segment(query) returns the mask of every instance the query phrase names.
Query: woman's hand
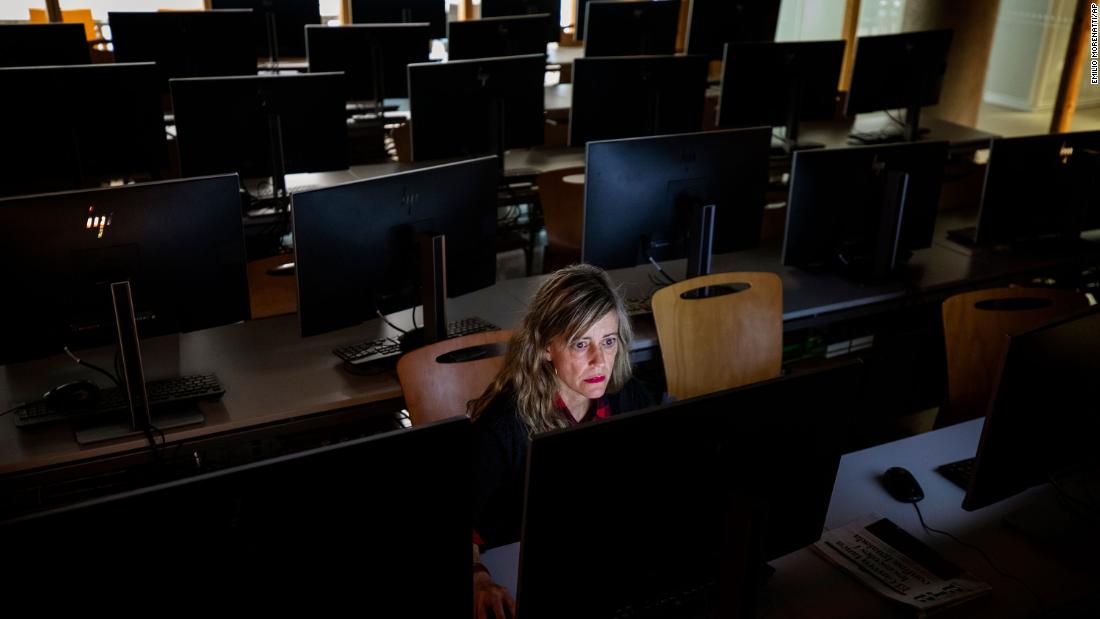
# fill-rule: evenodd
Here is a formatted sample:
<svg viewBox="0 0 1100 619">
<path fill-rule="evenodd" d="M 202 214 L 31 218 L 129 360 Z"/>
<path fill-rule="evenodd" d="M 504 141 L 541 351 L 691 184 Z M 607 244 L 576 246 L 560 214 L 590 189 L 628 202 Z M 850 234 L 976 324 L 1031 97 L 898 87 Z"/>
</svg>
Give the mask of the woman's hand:
<svg viewBox="0 0 1100 619">
<path fill-rule="evenodd" d="M 489 573 L 483 570 L 475 570 L 473 576 L 474 598 L 474 619 L 507 619 L 514 618 L 516 613 L 515 602 L 506 588 L 493 582 Z"/>
</svg>

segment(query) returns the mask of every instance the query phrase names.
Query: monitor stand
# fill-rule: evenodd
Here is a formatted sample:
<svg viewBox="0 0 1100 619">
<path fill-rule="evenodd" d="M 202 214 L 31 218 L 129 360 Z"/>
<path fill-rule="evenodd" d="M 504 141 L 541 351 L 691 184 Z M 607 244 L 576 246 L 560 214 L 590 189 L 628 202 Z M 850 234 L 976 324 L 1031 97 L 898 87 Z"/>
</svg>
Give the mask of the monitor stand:
<svg viewBox="0 0 1100 619">
<path fill-rule="evenodd" d="M 424 326 L 408 331 L 399 338 L 402 351 L 409 351 L 447 339 L 447 325 L 445 309 L 446 291 L 446 272 L 445 235 L 424 235 L 420 237 L 421 253 L 421 291 L 423 306 Z"/>
<path fill-rule="evenodd" d="M 792 80 L 789 86 L 787 116 L 784 135 L 781 146 L 777 152 L 774 148 L 772 153 L 780 156 L 791 155 L 794 151 L 824 148 L 824 143 L 800 141 L 798 137 L 801 111 L 801 102 L 803 87 L 803 79 L 797 78 Z"/>
<path fill-rule="evenodd" d="M 110 284 L 110 289 L 121 361 L 120 387 L 126 395 L 128 415 L 127 421 L 83 428 L 75 433 L 77 442 L 83 444 L 144 434 L 151 430 L 161 430 L 187 425 L 202 423 L 206 420 L 200 411 L 181 408 L 163 416 L 153 416 L 150 411 L 136 318 L 134 310 L 130 283 L 126 280 Z"/>
<path fill-rule="evenodd" d="M 896 276 L 899 266 L 909 258 L 909 252 L 903 249 L 901 235 L 908 192 L 909 174 L 903 171 L 887 170 L 880 173 L 880 178 L 876 181 L 881 183 L 877 222 L 870 254 L 858 252 L 854 253 L 841 252 L 837 255 L 842 269 L 847 277 L 861 284 L 872 285 L 889 282 Z"/>
</svg>

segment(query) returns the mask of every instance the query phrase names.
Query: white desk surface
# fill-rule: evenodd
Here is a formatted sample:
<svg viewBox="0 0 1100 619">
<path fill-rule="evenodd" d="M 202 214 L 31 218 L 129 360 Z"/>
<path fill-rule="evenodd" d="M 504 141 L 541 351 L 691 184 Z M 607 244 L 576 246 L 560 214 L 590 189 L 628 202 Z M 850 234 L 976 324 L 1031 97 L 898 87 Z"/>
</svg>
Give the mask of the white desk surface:
<svg viewBox="0 0 1100 619">
<path fill-rule="evenodd" d="M 836 527 L 873 512 L 880 513 L 994 587 L 993 594 L 944 612 L 942 617 L 1028 617 L 1038 609 L 1036 600 L 1017 584 L 998 575 L 975 553 L 941 536 L 923 532 L 912 505 L 893 500 L 882 487 L 877 477 L 890 466 L 907 467 L 922 485 L 926 496 L 920 505 L 928 524 L 982 548 L 1003 570 L 1019 578 L 1052 604 L 1100 589 L 1100 570 L 1093 556 L 1071 554 L 1046 547 L 1007 528 L 1001 518 L 1046 490 L 1039 487 L 973 513 L 961 509 L 964 491 L 933 471 L 938 465 L 973 456 L 984 420 L 980 419 L 843 455 L 826 520 L 826 529 Z M 887 603 L 851 577 L 805 548 L 770 562 L 776 570 L 767 587 L 767 617 L 800 618 L 849 618 L 912 617 L 910 611 Z M 482 558 L 495 580 L 515 594 L 519 544 L 512 544 L 485 553 Z"/>
</svg>

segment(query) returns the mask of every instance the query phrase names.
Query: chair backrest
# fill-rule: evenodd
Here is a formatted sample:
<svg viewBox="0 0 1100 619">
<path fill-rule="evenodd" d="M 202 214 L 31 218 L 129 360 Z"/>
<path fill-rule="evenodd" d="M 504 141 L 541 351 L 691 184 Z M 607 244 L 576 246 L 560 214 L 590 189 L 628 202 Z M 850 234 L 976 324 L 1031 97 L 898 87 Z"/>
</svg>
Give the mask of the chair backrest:
<svg viewBox="0 0 1100 619">
<path fill-rule="evenodd" d="M 679 400 L 773 378 L 780 376 L 782 357 L 782 282 L 774 273 L 733 272 L 715 274 L 689 279 L 659 290 L 652 297 L 652 308 L 658 334 L 669 394 Z M 685 294 L 704 286 L 726 286 L 740 291 L 701 298 L 685 298 Z"/>
<path fill-rule="evenodd" d="M 996 288 L 965 293 L 948 298 L 942 308 L 948 382 L 948 402 L 937 415 L 934 427 L 943 427 L 985 415 L 990 395 L 1005 352 L 1006 336 L 1030 329 L 1090 304 L 1086 296 L 1073 291 L 1041 288 Z"/>
<path fill-rule="evenodd" d="M 466 414 L 467 402 L 480 396 L 503 366 L 503 350 L 511 336 L 511 331 L 504 330 L 475 334 L 443 341 L 407 353 L 398 361 L 397 371 L 412 424 L 419 425 Z M 448 362 L 448 354 L 484 346 L 488 348 L 482 350 L 486 355 L 471 360 Z"/>
<path fill-rule="evenodd" d="M 84 8 L 80 9 L 62 9 L 62 22 L 67 23 L 79 23 L 83 24 L 87 41 L 97 41 L 100 37 L 90 8 Z M 29 21 L 32 23 L 48 23 L 48 18 L 46 10 L 41 8 L 29 8 Z"/>
<path fill-rule="evenodd" d="M 544 272 L 548 273 L 569 265 L 580 262 L 583 232 L 584 202 L 583 165 L 539 173 L 537 181 L 539 190 L 539 198 L 543 212 L 544 222 L 547 233 L 547 245 L 544 263 Z"/>
</svg>

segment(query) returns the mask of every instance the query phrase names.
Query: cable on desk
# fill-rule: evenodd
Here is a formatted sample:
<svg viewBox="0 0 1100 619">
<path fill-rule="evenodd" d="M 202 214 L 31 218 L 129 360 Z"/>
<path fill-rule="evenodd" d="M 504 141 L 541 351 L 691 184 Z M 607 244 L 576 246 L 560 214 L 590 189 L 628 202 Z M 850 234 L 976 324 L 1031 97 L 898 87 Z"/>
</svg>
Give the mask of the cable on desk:
<svg viewBox="0 0 1100 619">
<path fill-rule="evenodd" d="M 22 404 L 15 407 L 2 412 L 0 412 L 0 417 L 15 412 L 24 408 L 30 404 Z"/>
<path fill-rule="evenodd" d="M 102 368 L 89 362 L 84 361 L 71 352 L 68 347 L 63 347 L 64 353 L 77 364 L 88 368 L 98 372 L 108 377 L 117 388 L 122 388 L 117 377 L 119 354 L 117 350 L 116 351 L 115 363 L 116 367 L 116 374 L 114 375 Z"/>
<path fill-rule="evenodd" d="M 376 307 L 375 310 L 377 315 L 388 325 L 402 334 L 405 334 L 407 331 L 397 326 L 393 323 Z"/>
<path fill-rule="evenodd" d="M 960 545 L 977 552 L 990 567 L 999 575 L 1018 584 L 1034 598 L 1038 604 L 1037 612 L 1041 611 L 1046 605 L 1046 601 L 1022 580 L 1000 569 L 990 557 L 979 547 L 964 541 L 960 539 L 948 532 L 930 527 L 925 521 L 916 500 L 911 502 L 916 511 L 922 528 L 928 532 L 943 535 Z"/>
</svg>

